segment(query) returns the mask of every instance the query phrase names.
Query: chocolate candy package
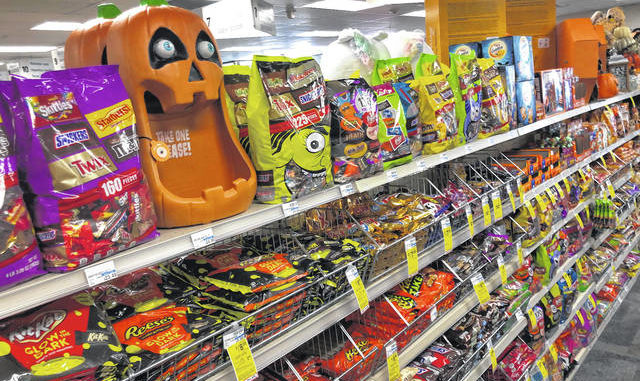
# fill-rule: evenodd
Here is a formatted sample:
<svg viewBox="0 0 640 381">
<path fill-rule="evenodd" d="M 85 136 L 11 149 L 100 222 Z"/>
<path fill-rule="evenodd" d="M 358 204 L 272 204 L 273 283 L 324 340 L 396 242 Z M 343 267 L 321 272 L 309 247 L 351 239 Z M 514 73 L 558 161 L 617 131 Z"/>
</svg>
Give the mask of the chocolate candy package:
<svg viewBox="0 0 640 381">
<path fill-rule="evenodd" d="M 102 66 L 45 73 L 42 79 L 29 79 L 13 77 L 18 99 L 11 136 L 15 141 L 21 179 L 25 178 L 25 199 L 31 215 L 46 267 L 49 271 L 68 271 L 153 238 L 157 235 L 155 230 L 156 220 L 149 190 L 140 167 L 135 117 L 131 103 L 118 74 L 117 66 Z"/>
<path fill-rule="evenodd" d="M 230 122 L 234 129 L 242 146 L 249 155 L 250 150 L 248 134 L 248 123 L 246 111 L 248 92 L 250 73 L 250 67 L 238 65 L 223 66 L 225 88 L 226 92 L 226 103 Z"/>
<path fill-rule="evenodd" d="M 330 140 L 330 107 L 327 100 L 326 87 L 319 65 L 313 58 L 307 57 L 293 59 L 281 57 L 254 56 L 249 83 L 249 94 L 247 106 L 248 125 L 251 156 L 257 175 L 257 200 L 266 203 L 283 203 L 322 189 L 333 183 Z"/>
<path fill-rule="evenodd" d="M 371 82 L 373 85 L 377 85 L 390 82 L 399 82 L 412 80 L 414 79 L 411 65 L 411 59 L 407 57 L 400 57 L 383 60 L 376 60 Z"/>
<path fill-rule="evenodd" d="M 107 316 L 96 307 L 89 293 L 81 293 L 61 299 L 49 304 L 0 322 L 0 381 L 91 380 L 116 380 L 121 379 L 128 365 L 127 356 L 109 323 Z"/>
<path fill-rule="evenodd" d="M 511 119 L 509 102 L 504 84 L 500 72 L 492 59 L 478 59 L 478 63 L 481 70 L 482 98 L 481 131 L 480 129 L 479 138 L 487 138 L 495 134 L 503 133 L 509 131 Z"/>
<path fill-rule="evenodd" d="M 461 145 L 472 142 L 477 139 L 481 129 L 482 99 L 481 71 L 474 53 L 465 55 L 451 54 L 451 71 L 448 79 L 456 99 L 456 111 L 459 124 L 457 145 Z"/>
<path fill-rule="evenodd" d="M 418 107 L 419 101 L 419 94 L 406 82 L 399 82 L 392 85 L 400 98 L 406 118 L 406 128 L 410 146 L 413 157 L 421 156 L 422 152 L 422 130 L 419 117 L 419 111 Z"/>
<path fill-rule="evenodd" d="M 456 105 L 454 93 L 449 83 L 443 74 L 438 74 L 421 77 L 411 83 L 411 87 L 419 93 L 419 117 L 422 128 L 422 132 L 423 154 L 427 155 L 440 153 L 454 147 L 458 141 L 458 118 L 456 115 Z"/>
<path fill-rule="evenodd" d="M 14 89 L 10 82 L 0 82 L 0 234 L 0 289 L 44 273 L 41 254 L 36 241 L 32 223 L 25 204 L 22 191 L 19 185 L 15 153 L 6 133 L 8 124 L 13 122 L 9 108 L 10 94 Z"/>
<path fill-rule="evenodd" d="M 346 79 L 326 82 L 331 110 L 331 149 L 333 164 L 333 175 L 335 183 L 345 183 L 369 176 L 384 169 L 380 144 L 378 140 L 378 112 L 376 95 L 363 79 Z"/>
<path fill-rule="evenodd" d="M 382 149 L 382 153 L 385 170 L 410 162 L 412 158 L 406 127 L 406 118 L 400 98 L 398 94 L 391 83 L 386 83 L 372 87 L 377 96 L 379 121 L 378 136 Z"/>
</svg>

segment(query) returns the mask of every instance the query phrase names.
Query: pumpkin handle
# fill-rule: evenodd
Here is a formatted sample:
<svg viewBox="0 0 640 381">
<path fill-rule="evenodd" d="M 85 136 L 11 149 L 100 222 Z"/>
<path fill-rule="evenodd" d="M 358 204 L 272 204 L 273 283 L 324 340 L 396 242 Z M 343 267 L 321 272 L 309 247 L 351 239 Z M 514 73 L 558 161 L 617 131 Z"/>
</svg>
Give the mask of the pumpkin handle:
<svg viewBox="0 0 640 381">
<path fill-rule="evenodd" d="M 169 5 L 167 1 L 165 0 L 140 0 L 140 5 L 143 6 L 156 6 Z"/>
<path fill-rule="evenodd" d="M 99 4 L 97 7 L 97 14 L 99 18 L 108 19 L 113 19 L 117 17 L 117 16 L 121 14 L 121 11 L 115 4 L 111 3 L 102 3 L 104 4 Z"/>
</svg>

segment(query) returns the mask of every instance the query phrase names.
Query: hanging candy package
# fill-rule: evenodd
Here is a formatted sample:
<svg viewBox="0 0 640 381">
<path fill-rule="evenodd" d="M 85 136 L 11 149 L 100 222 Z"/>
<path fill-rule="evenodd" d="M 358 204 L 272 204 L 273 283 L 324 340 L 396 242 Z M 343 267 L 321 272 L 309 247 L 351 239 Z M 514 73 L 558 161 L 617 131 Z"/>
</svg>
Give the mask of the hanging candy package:
<svg viewBox="0 0 640 381">
<path fill-rule="evenodd" d="M 16 283 L 26 280 L 43 273 L 41 254 L 36 241 L 32 223 L 27 211 L 18 179 L 15 154 L 6 133 L 6 124 L 11 123 L 12 119 L 9 110 L 8 104 L 4 102 L 10 99 L 4 96 L 12 91 L 12 85 L 8 82 L 0 82 L 0 289 Z"/>
<path fill-rule="evenodd" d="M 346 79 L 327 82 L 332 120 L 330 136 L 333 165 L 333 175 L 335 183 L 343 183 L 360 179 L 371 175 L 383 169 L 383 164 L 380 144 L 378 140 L 378 113 L 376 95 L 363 79 Z"/>
<path fill-rule="evenodd" d="M 509 131 L 511 119 L 510 114 L 510 107 L 504 84 L 498 68 L 492 59 L 478 59 L 478 63 L 481 70 L 482 98 L 481 129 L 479 134 L 479 138 L 483 139 L 495 134 L 500 134 Z"/>
<path fill-rule="evenodd" d="M 422 155 L 422 130 L 419 117 L 419 111 L 418 107 L 419 101 L 419 97 L 418 92 L 411 88 L 409 84 L 405 82 L 400 82 L 392 84 L 400 98 L 406 120 L 406 128 L 412 155 L 415 157 Z"/>
<path fill-rule="evenodd" d="M 285 57 L 254 56 L 250 77 L 247 107 L 248 126 L 251 156 L 257 175 L 258 187 L 256 196 L 258 201 L 268 203 L 282 203 L 322 189 L 333 183 L 330 138 L 330 107 L 326 99 L 326 87 L 319 65 L 313 58 L 307 57 L 292 59 Z"/>
<path fill-rule="evenodd" d="M 226 96 L 225 100 L 229 116 L 230 122 L 234 129 L 243 148 L 249 154 L 248 122 L 246 111 L 250 73 L 250 67 L 239 65 L 231 65 L 223 67 Z"/>
<path fill-rule="evenodd" d="M 148 188 L 140 167 L 133 109 L 115 66 L 102 66 L 45 73 L 42 79 L 29 79 L 13 77 L 18 99 L 14 110 L 13 129 L 9 135 L 15 140 L 18 157 L 18 167 L 25 179 L 25 200 L 30 211 L 46 267 L 51 271 L 68 271 L 153 238 L 157 235 L 155 230 L 156 219 Z"/>
<path fill-rule="evenodd" d="M 381 145 L 382 151 L 384 170 L 410 162 L 412 158 L 406 127 L 406 118 L 400 98 L 398 94 L 391 83 L 386 83 L 372 87 L 377 96 L 379 121 L 378 136 Z"/>
</svg>

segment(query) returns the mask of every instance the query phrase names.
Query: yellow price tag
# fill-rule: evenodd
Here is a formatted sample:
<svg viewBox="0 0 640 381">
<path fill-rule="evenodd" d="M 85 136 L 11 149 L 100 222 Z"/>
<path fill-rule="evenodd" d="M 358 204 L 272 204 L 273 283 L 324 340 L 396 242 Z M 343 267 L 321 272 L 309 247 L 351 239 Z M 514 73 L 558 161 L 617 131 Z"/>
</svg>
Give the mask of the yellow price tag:
<svg viewBox="0 0 640 381">
<path fill-rule="evenodd" d="M 572 286 L 572 281 L 570 277 L 566 272 L 565 274 L 564 272 L 563 277 L 566 283 L 569 288 Z"/>
<path fill-rule="evenodd" d="M 525 204 L 526 208 L 528 209 L 529 213 L 532 218 L 535 218 L 536 216 L 535 210 L 530 202 L 531 201 L 526 201 Z"/>
<path fill-rule="evenodd" d="M 593 306 L 597 306 L 597 305 L 592 295 L 590 294 L 588 297 L 590 301 Z"/>
<path fill-rule="evenodd" d="M 502 218 L 503 217 L 502 206 L 501 198 L 500 193 L 499 191 L 496 191 L 492 193 L 492 200 L 495 219 L 498 220 Z"/>
<path fill-rule="evenodd" d="M 346 275 L 349 282 L 352 288 L 358 303 L 359 308 L 361 313 L 364 313 L 369 307 L 369 302 L 367 293 L 361 278 L 357 270 L 353 265 L 349 265 L 346 270 Z"/>
<path fill-rule="evenodd" d="M 612 199 L 615 198 L 615 191 L 612 184 L 610 180 L 607 180 L 606 182 L 607 188 Z"/>
<path fill-rule="evenodd" d="M 490 295 L 483 277 L 481 273 L 478 273 L 471 277 L 471 281 L 480 304 L 486 304 L 490 299 Z"/>
<path fill-rule="evenodd" d="M 508 279 L 508 278 L 505 265 L 504 260 L 501 254 L 499 254 L 497 258 L 497 261 L 501 278 L 502 284 L 506 284 Z"/>
<path fill-rule="evenodd" d="M 408 270 L 408 274 L 410 277 L 414 275 L 418 272 L 419 268 L 418 259 L 418 254 L 416 238 L 413 236 L 408 236 L 404 241 L 405 251 L 407 260 Z"/>
<path fill-rule="evenodd" d="M 396 381 L 401 379 L 399 359 L 397 351 L 397 344 L 393 339 L 390 343 L 385 346 L 387 362 L 387 366 L 389 381 Z"/>
<path fill-rule="evenodd" d="M 612 152 L 611 151 L 610 156 L 611 156 L 614 163 L 617 163 L 617 159 L 616 155 Z"/>
<path fill-rule="evenodd" d="M 544 364 L 544 361 L 545 360 L 541 359 L 537 361 L 537 365 L 544 380 L 548 378 L 548 372 Z"/>
<path fill-rule="evenodd" d="M 586 182 L 587 181 L 586 176 L 582 169 L 579 169 L 579 173 L 582 179 L 582 180 Z"/>
<path fill-rule="evenodd" d="M 487 342 L 487 345 L 489 349 L 489 353 L 492 367 L 492 370 L 494 373 L 497 368 L 498 367 L 496 354 L 491 340 L 490 338 Z"/>
<path fill-rule="evenodd" d="M 637 200 L 635 196 L 633 197 L 634 207 L 636 210 L 637 208 Z"/>
<path fill-rule="evenodd" d="M 516 208 L 514 196 L 512 188 L 510 184 L 507 185 L 507 190 L 510 201 L 512 207 L 512 211 L 514 211 L 515 213 Z"/>
<path fill-rule="evenodd" d="M 536 199 L 540 208 L 544 211 L 547 210 L 547 205 L 546 203 L 540 194 L 539 194 L 535 196 Z"/>
<path fill-rule="evenodd" d="M 635 102 L 633 97 L 630 97 L 630 99 L 634 108 L 636 108 Z"/>
<path fill-rule="evenodd" d="M 567 178 L 566 178 L 562 180 L 564 181 L 562 182 L 564 182 L 567 193 L 570 194 L 571 192 L 571 186 Z"/>
<path fill-rule="evenodd" d="M 518 185 L 518 190 L 519 194 L 520 202 L 522 205 L 524 202 L 524 196 L 525 194 L 521 179 L 519 177 L 517 187 Z"/>
<path fill-rule="evenodd" d="M 445 252 L 452 250 L 453 246 L 452 241 L 452 231 L 450 221 L 448 217 L 441 219 L 441 225 L 443 234 L 444 244 L 444 248 Z"/>
<path fill-rule="evenodd" d="M 533 310 L 534 309 L 530 309 L 527 311 L 530 321 L 532 327 L 537 327 L 537 319 Z"/>
<path fill-rule="evenodd" d="M 551 344 L 549 347 L 549 351 L 551 355 L 554 362 L 555 363 L 559 362 L 558 361 L 558 353 L 555 344 Z"/>
<path fill-rule="evenodd" d="M 584 319 L 582 315 L 581 311 L 577 311 L 576 315 L 578 318 L 582 326 L 583 324 L 584 326 Z"/>
<path fill-rule="evenodd" d="M 239 327 L 228 333 L 223 335 L 223 344 L 230 358 L 234 372 L 238 381 L 243 381 L 251 379 L 257 376 L 257 370 L 254 359 L 249 346 L 242 327 Z"/>
<path fill-rule="evenodd" d="M 576 214 L 575 217 L 581 229 L 584 229 L 584 224 L 579 214 Z"/>
<path fill-rule="evenodd" d="M 552 188 L 548 188 L 547 190 L 546 188 L 546 192 L 548 196 L 551 201 L 552 205 L 555 205 L 557 202 L 556 198 L 551 189 Z"/>
<path fill-rule="evenodd" d="M 555 187 L 558 192 L 560 198 L 564 198 L 565 196 L 563 191 L 562 188 L 559 183 L 555 183 Z"/>
<path fill-rule="evenodd" d="M 490 226 L 492 222 L 491 215 L 490 207 L 489 205 L 487 196 L 483 196 L 481 200 L 482 204 L 484 226 L 486 227 Z"/>
<path fill-rule="evenodd" d="M 584 209 L 586 213 L 587 218 L 590 220 L 590 207 L 588 204 L 585 209 Z"/>
<path fill-rule="evenodd" d="M 474 220 L 473 215 L 471 209 L 471 207 L 467 204 L 465 207 L 465 211 L 469 227 L 470 237 L 473 238 L 475 234 L 474 229 Z"/>
<path fill-rule="evenodd" d="M 520 240 L 516 244 L 516 248 L 519 265 L 522 266 L 524 263 L 524 259 L 522 247 Z"/>
<path fill-rule="evenodd" d="M 604 157 L 605 156 L 601 156 L 600 158 L 603 166 L 604 166 L 605 169 L 607 169 L 607 165 L 605 160 Z"/>
</svg>

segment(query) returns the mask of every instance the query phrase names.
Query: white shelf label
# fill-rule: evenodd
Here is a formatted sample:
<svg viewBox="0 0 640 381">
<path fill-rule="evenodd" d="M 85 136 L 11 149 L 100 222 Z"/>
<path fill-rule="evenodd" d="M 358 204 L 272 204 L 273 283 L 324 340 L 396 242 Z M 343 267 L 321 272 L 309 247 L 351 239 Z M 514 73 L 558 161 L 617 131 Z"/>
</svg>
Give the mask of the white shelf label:
<svg viewBox="0 0 640 381">
<path fill-rule="evenodd" d="M 440 161 L 441 163 L 449 161 L 449 158 L 446 152 L 440 154 Z"/>
<path fill-rule="evenodd" d="M 431 322 L 435 321 L 437 319 L 438 315 L 438 313 L 436 305 L 435 304 L 431 310 L 430 315 Z"/>
<path fill-rule="evenodd" d="M 106 262 L 86 268 L 84 270 L 88 285 L 91 287 L 108 281 L 117 278 L 117 273 L 113 259 Z"/>
<path fill-rule="evenodd" d="M 286 218 L 287 217 L 297 214 L 300 211 L 299 206 L 297 201 L 291 201 L 291 202 L 283 204 L 282 205 L 283 212 Z"/>
<path fill-rule="evenodd" d="M 521 309 L 518 309 L 515 314 L 517 321 L 521 321 L 521 320 L 525 319 L 524 315 Z"/>
<path fill-rule="evenodd" d="M 428 168 L 427 160 L 425 158 L 421 158 L 416 161 L 416 165 L 418 169 L 418 170 L 423 171 L 427 170 Z"/>
<path fill-rule="evenodd" d="M 388 180 L 390 181 L 394 181 L 398 179 L 399 177 L 399 175 L 396 169 L 391 169 L 385 172 Z"/>
<path fill-rule="evenodd" d="M 242 326 L 238 326 L 234 328 L 230 328 L 232 329 L 223 335 L 223 345 L 224 349 L 226 349 L 244 338 L 244 329 Z"/>
<path fill-rule="evenodd" d="M 354 183 L 347 183 L 349 184 L 344 184 L 340 185 L 340 192 L 342 196 L 343 197 L 347 197 L 347 196 L 355 194 L 357 192 L 356 187 Z"/>
<path fill-rule="evenodd" d="M 216 241 L 214 235 L 212 228 L 208 228 L 191 234 L 191 238 L 194 248 L 194 249 L 198 249 L 212 244 Z"/>
</svg>

